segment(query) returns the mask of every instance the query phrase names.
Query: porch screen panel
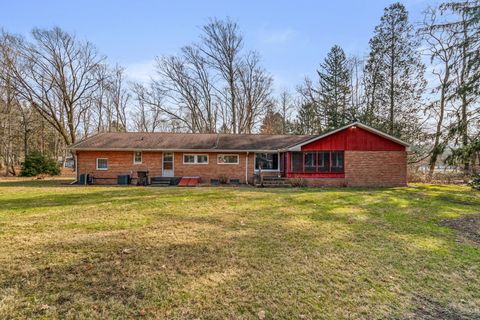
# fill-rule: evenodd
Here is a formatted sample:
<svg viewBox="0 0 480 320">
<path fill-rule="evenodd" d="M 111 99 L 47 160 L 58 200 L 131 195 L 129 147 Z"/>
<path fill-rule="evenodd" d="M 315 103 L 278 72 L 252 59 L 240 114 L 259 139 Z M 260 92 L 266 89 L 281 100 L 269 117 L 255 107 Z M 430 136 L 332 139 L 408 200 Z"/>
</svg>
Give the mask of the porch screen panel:
<svg viewBox="0 0 480 320">
<path fill-rule="evenodd" d="M 291 155 L 291 166 L 292 172 L 302 172 L 303 170 L 303 165 L 302 167 L 303 161 L 303 156 L 302 152 L 292 152 Z"/>
<path fill-rule="evenodd" d="M 304 168 L 305 172 L 315 172 L 316 170 L 316 152 L 306 152 L 304 156 Z"/>
<path fill-rule="evenodd" d="M 285 153 L 281 153 L 280 156 L 280 171 L 283 173 L 285 170 L 285 159 L 286 161 Z"/>
<path fill-rule="evenodd" d="M 318 172 L 329 172 L 330 170 L 330 152 L 318 152 Z"/>
<path fill-rule="evenodd" d="M 332 152 L 332 157 L 331 171 L 334 172 L 343 172 L 344 170 L 344 155 L 343 151 L 334 151 L 336 152 Z"/>
</svg>

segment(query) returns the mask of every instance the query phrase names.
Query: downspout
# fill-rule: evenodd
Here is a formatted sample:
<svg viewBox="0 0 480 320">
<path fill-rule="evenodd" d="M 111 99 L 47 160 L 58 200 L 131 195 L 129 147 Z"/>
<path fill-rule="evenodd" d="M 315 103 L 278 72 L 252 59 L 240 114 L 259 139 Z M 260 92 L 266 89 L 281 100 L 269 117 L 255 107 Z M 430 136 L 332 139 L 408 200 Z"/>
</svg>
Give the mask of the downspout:
<svg viewBox="0 0 480 320">
<path fill-rule="evenodd" d="M 73 184 L 74 184 L 78 183 L 79 179 L 78 168 L 78 159 L 76 150 L 74 154 L 75 173 L 76 181 L 73 182 Z"/>
<path fill-rule="evenodd" d="M 248 181 L 248 161 L 249 153 L 247 150 L 246 155 L 246 167 L 245 174 L 246 182 L 247 186 L 249 184 Z"/>
</svg>

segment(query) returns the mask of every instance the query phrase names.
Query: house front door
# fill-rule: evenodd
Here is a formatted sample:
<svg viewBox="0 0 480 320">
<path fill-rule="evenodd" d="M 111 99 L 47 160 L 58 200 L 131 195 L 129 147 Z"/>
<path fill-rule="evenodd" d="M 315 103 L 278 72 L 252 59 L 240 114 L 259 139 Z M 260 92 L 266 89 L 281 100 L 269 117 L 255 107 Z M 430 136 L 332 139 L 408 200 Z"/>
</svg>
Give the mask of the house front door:
<svg viewBox="0 0 480 320">
<path fill-rule="evenodd" d="M 163 152 L 162 171 L 163 172 L 162 175 L 164 177 L 174 177 L 174 153 L 172 152 Z"/>
</svg>

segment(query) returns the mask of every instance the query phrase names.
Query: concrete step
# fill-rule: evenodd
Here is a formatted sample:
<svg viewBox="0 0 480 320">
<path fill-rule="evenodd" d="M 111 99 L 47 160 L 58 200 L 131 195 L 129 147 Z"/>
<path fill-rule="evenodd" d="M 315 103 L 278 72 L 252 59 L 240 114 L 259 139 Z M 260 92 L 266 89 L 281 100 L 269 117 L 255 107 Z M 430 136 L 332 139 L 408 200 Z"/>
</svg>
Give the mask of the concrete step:
<svg viewBox="0 0 480 320">
<path fill-rule="evenodd" d="M 270 188 L 289 188 L 293 186 L 290 184 L 268 184 L 264 183 L 263 186 L 263 187 Z M 255 187 L 262 187 L 262 185 L 260 184 L 255 184 Z"/>
<path fill-rule="evenodd" d="M 264 179 L 263 184 L 264 187 L 291 187 L 291 183 L 290 182 L 286 180 L 270 181 L 265 181 Z M 256 186 L 258 187 L 262 186 L 258 181 L 255 185 Z"/>
</svg>

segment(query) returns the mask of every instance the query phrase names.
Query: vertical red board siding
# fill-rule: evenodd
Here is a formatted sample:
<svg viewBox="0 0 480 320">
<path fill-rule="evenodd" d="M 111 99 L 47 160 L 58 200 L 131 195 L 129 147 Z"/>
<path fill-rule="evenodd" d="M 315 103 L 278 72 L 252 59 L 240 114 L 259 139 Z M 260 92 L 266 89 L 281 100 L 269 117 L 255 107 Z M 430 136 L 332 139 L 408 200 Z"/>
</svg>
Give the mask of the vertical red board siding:
<svg viewBox="0 0 480 320">
<path fill-rule="evenodd" d="M 351 127 L 306 145 L 302 146 L 302 151 L 321 150 L 346 150 L 369 151 L 404 151 L 406 147 L 402 145 L 359 127 Z"/>
</svg>

